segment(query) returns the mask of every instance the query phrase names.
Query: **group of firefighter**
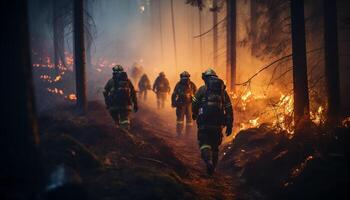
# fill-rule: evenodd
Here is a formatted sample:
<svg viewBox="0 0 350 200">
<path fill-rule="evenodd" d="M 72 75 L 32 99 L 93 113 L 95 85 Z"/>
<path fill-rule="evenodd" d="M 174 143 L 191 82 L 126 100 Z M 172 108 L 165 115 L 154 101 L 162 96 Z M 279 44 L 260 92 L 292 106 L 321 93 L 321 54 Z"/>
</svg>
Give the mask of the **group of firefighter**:
<svg viewBox="0 0 350 200">
<path fill-rule="evenodd" d="M 176 108 L 176 118 L 177 116 L 176 129 L 177 135 L 180 137 L 184 130 L 187 132 L 191 131 L 193 120 L 196 120 L 198 133 L 197 135 L 201 156 L 206 165 L 208 175 L 214 174 L 213 173 L 218 161 L 219 146 L 222 141 L 222 132 L 224 127 L 226 127 L 226 136 L 231 135 L 233 124 L 233 110 L 230 98 L 226 90 L 225 84 L 217 75 L 213 69 L 209 69 L 202 73 L 202 78 L 205 84 L 197 90 L 196 86 L 190 79 L 190 74 L 185 71 L 180 74 L 180 79 L 177 83 L 171 96 L 171 106 Z M 136 91 L 132 83 L 121 65 L 118 65 L 113 68 L 113 76 L 107 83 L 103 92 L 105 99 L 106 106 L 117 126 L 126 130 L 130 129 L 130 112 L 138 112 L 138 107 Z M 157 105 L 158 109 L 164 108 L 167 96 L 170 94 L 170 85 L 168 80 L 162 71 L 154 82 L 152 89 L 156 94 L 157 98 Z M 138 83 L 139 91 L 139 97 L 144 100 L 147 98 L 147 90 L 151 89 L 150 81 L 145 73 L 141 77 Z"/>
</svg>

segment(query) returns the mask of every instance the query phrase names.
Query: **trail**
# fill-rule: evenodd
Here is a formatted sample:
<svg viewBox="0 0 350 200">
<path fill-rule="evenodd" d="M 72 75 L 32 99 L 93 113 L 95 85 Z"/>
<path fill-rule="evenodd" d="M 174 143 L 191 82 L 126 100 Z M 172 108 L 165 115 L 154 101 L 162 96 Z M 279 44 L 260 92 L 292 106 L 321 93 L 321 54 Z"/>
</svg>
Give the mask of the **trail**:
<svg viewBox="0 0 350 200">
<path fill-rule="evenodd" d="M 175 124 L 176 122 L 175 109 L 169 108 L 165 108 L 162 110 L 158 110 L 152 106 L 152 102 L 150 99 L 147 105 L 141 104 L 141 108 L 139 112 L 133 116 L 133 121 L 136 123 L 140 123 L 150 129 L 153 134 L 165 140 L 168 145 L 174 150 L 175 154 L 187 167 L 190 173 L 190 175 L 183 181 L 192 186 L 200 196 L 200 199 L 235 199 L 235 190 L 236 186 L 233 177 L 226 172 L 217 170 L 213 176 L 207 176 L 204 164 L 201 159 L 199 149 L 197 142 L 197 136 L 195 124 L 191 133 L 185 134 L 179 137 L 176 134 Z M 138 131 L 133 129 L 130 131 Z"/>
</svg>

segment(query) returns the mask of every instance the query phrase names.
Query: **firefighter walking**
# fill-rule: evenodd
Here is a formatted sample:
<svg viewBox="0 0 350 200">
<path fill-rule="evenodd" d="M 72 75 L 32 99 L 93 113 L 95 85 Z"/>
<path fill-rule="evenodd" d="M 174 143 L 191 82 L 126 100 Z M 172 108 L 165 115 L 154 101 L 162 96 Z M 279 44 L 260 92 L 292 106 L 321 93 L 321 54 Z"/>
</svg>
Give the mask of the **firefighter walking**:
<svg viewBox="0 0 350 200">
<path fill-rule="evenodd" d="M 232 133 L 233 119 L 233 111 L 231 101 L 229 96 L 225 89 L 224 81 L 220 80 L 213 69 L 209 69 L 202 74 L 205 85 L 200 87 L 193 98 L 192 104 L 193 118 L 197 120 L 198 132 L 198 140 L 202 159 L 206 165 L 208 175 L 214 174 L 213 173 L 218 161 L 219 146 L 222 141 L 222 133 L 223 127 L 226 127 L 226 135 L 228 136 Z"/>
<path fill-rule="evenodd" d="M 107 83 L 104 89 L 103 96 L 104 94 L 105 102 L 106 106 L 112 117 L 116 125 L 117 126 L 127 130 L 131 129 L 130 128 L 130 115 L 131 111 L 137 112 L 138 108 L 136 93 L 133 85 L 129 79 L 126 73 L 121 65 L 116 65 L 118 66 L 113 67 L 113 76 Z"/>
<path fill-rule="evenodd" d="M 170 92 L 170 85 L 168 80 L 165 76 L 164 72 L 161 72 L 157 78 L 156 79 L 153 85 L 153 90 L 156 94 L 157 100 L 157 107 L 158 109 L 162 109 L 165 107 L 165 103 L 167 99 L 167 97 Z"/>
<path fill-rule="evenodd" d="M 186 116 L 186 131 L 188 134 L 191 130 L 192 124 L 192 98 L 194 95 L 197 89 L 196 90 L 196 86 L 190 79 L 190 74 L 186 71 L 185 71 L 180 74 L 180 80 L 176 85 L 172 94 L 171 100 L 172 104 L 172 107 L 176 108 L 176 118 L 177 116 L 176 129 L 177 134 L 179 137 L 182 133 L 184 128 L 184 120 Z"/>
<path fill-rule="evenodd" d="M 145 74 L 143 74 L 140 79 L 138 83 L 139 93 L 139 97 L 145 101 L 147 100 L 147 96 L 148 90 L 152 89 L 151 88 L 151 84 L 149 79 L 147 75 Z"/>
</svg>

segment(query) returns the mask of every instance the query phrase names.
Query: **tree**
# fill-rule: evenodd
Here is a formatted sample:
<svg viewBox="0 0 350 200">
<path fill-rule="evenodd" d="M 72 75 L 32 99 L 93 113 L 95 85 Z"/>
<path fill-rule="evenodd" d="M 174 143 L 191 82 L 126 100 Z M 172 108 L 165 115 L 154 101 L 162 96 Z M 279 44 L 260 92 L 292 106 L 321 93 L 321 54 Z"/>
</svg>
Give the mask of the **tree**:
<svg viewBox="0 0 350 200">
<path fill-rule="evenodd" d="M 228 89 L 234 92 L 235 91 L 236 75 L 236 13 L 236 0 L 227 0 L 227 52 L 227 66 L 226 70 L 227 82 Z"/>
<path fill-rule="evenodd" d="M 159 35 L 160 47 L 161 61 L 161 65 L 163 68 L 164 64 L 164 53 L 163 36 L 162 19 L 163 15 L 162 14 L 162 3 L 161 5 L 162 0 L 158 0 L 158 15 L 159 23 L 158 21 L 159 25 Z"/>
<path fill-rule="evenodd" d="M 258 19 L 258 14 L 257 10 L 258 8 L 258 4 L 257 0 L 250 0 L 250 32 L 251 48 L 252 56 L 256 56 L 256 50 L 258 45 L 257 40 L 258 24 L 257 24 L 259 17 Z"/>
<path fill-rule="evenodd" d="M 85 60 L 85 56 L 84 33 L 84 8 L 83 4 L 84 0 L 74 0 L 73 13 L 74 11 L 74 24 L 73 22 L 74 30 L 74 61 L 75 65 L 76 83 L 77 106 L 78 110 L 81 114 L 85 114 L 87 107 L 86 87 Z"/>
<path fill-rule="evenodd" d="M 89 33 L 88 34 L 84 34 L 85 38 L 86 54 L 86 65 L 92 72 L 92 52 L 93 36 L 92 29 L 93 29 L 91 24 L 93 23 L 88 21 L 92 21 L 92 16 L 91 18 L 92 12 L 92 4 L 89 0 L 85 0 L 85 4 L 86 10 L 84 14 L 85 29 L 85 33 Z"/>
<path fill-rule="evenodd" d="M 59 67 L 58 69 L 59 64 L 61 64 L 66 67 L 65 61 L 64 48 L 64 39 L 65 27 L 64 25 L 65 5 L 68 4 L 66 1 L 54 1 L 52 2 L 53 24 L 53 32 L 54 52 L 54 64 L 55 70 L 58 75 L 59 71 Z"/>
<path fill-rule="evenodd" d="M 174 5 L 173 0 L 171 0 L 171 15 L 172 27 L 173 39 L 174 51 L 175 67 L 175 72 L 177 72 L 178 65 L 177 56 L 176 36 L 175 23 L 174 9 Z"/>
<path fill-rule="evenodd" d="M 327 112 L 327 118 L 329 123 L 334 125 L 338 123 L 339 119 L 340 103 L 340 96 L 339 73 L 339 66 L 338 47 L 337 14 L 336 1 L 324 0 L 324 29 L 325 51 L 325 74 L 327 90 L 328 95 L 327 96 L 328 107 Z"/>
<path fill-rule="evenodd" d="M 217 28 L 218 20 L 218 11 L 217 6 L 218 8 L 217 2 L 218 4 L 217 0 L 213 0 L 213 23 L 214 27 L 213 30 L 213 67 L 216 68 L 218 67 L 218 26 Z"/>
<path fill-rule="evenodd" d="M 302 119 L 309 119 L 309 105 L 308 82 L 307 71 L 306 48 L 305 30 L 304 7 L 304 0 L 291 0 L 291 16 L 292 50 L 293 74 L 294 105 L 294 116 L 295 126 Z"/>
<path fill-rule="evenodd" d="M 0 178 L 2 182 L 1 197 L 5 199 L 29 199 L 33 193 L 38 192 L 40 184 L 42 180 L 42 164 L 38 153 L 39 137 L 37 127 L 32 75 L 30 56 L 27 4 L 27 0 L 5 0 L 1 2 L 0 11 L 2 25 L 6 27 L 1 36 L 1 54 L 2 58 L 1 77 L 2 92 L 7 95 L 5 101 L 1 105 L 1 112 L 3 116 L 1 132 L 1 161 Z"/>
<path fill-rule="evenodd" d="M 200 7 L 198 11 L 199 25 L 199 33 L 200 37 L 199 40 L 200 38 L 199 45 L 199 52 L 200 58 L 199 56 L 200 62 L 200 68 L 203 69 L 203 46 L 202 31 L 202 10 Z"/>
</svg>

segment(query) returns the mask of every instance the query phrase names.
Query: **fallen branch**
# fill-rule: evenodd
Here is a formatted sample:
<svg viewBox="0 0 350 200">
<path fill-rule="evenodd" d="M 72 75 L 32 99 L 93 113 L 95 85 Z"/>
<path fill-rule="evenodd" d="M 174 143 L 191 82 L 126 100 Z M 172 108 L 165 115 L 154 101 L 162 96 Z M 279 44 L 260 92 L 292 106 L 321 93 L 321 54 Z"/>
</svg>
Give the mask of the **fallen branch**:
<svg viewBox="0 0 350 200">
<path fill-rule="evenodd" d="M 136 157 L 142 160 L 144 160 L 154 162 L 162 165 L 166 167 L 168 166 L 163 162 L 162 161 L 151 158 L 145 157 Z"/>
</svg>

